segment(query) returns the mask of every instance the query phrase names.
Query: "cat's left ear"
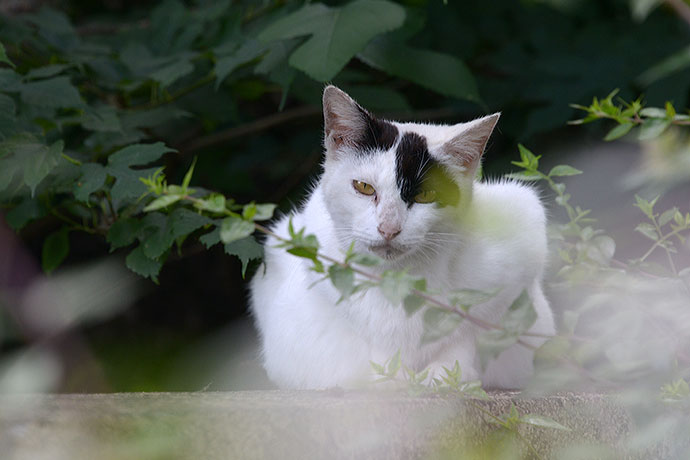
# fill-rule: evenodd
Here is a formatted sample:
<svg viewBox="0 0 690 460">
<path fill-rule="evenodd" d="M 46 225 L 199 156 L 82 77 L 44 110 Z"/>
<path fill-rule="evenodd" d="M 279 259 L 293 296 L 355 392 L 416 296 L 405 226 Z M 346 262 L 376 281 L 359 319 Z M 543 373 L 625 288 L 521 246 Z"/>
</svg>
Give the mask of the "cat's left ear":
<svg viewBox="0 0 690 460">
<path fill-rule="evenodd" d="M 466 172 L 473 175 L 478 166 L 489 138 L 493 131 L 500 117 L 500 113 L 495 113 L 469 122 L 456 125 L 457 131 L 452 139 L 444 143 L 442 147 L 443 153 L 451 157 L 455 164 L 463 167 Z"/>
</svg>

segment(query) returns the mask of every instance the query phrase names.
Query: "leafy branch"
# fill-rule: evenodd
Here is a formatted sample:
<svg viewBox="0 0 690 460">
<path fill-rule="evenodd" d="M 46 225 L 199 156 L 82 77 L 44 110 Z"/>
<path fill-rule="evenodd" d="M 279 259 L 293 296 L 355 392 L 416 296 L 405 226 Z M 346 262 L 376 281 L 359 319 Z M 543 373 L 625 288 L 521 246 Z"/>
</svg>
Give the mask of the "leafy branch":
<svg viewBox="0 0 690 460">
<path fill-rule="evenodd" d="M 671 125 L 679 125 L 690 126 L 690 114 L 679 114 L 670 102 L 666 102 L 665 108 L 649 107 L 644 107 L 641 97 L 629 103 L 619 98 L 617 104 L 613 100 L 620 90 L 616 89 L 605 98 L 599 99 L 595 97 L 589 107 L 571 103 L 571 107 L 587 112 L 583 119 L 574 120 L 568 123 L 575 125 L 584 124 L 603 119 L 615 120 L 619 124 L 609 131 L 604 140 L 611 141 L 622 137 L 627 134 L 636 126 L 640 126 L 639 140 L 649 140 L 658 137 Z"/>
</svg>

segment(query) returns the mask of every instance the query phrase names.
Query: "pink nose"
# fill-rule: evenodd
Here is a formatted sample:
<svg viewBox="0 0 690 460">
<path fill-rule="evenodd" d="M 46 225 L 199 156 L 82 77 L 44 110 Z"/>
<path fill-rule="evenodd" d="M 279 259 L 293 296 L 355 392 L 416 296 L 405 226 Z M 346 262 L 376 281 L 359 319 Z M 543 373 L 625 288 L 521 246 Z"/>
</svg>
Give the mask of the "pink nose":
<svg viewBox="0 0 690 460">
<path fill-rule="evenodd" d="M 382 235 L 385 240 L 390 241 L 394 238 L 401 233 L 401 229 L 398 227 L 391 227 L 380 225 L 377 228 L 378 232 Z"/>
</svg>

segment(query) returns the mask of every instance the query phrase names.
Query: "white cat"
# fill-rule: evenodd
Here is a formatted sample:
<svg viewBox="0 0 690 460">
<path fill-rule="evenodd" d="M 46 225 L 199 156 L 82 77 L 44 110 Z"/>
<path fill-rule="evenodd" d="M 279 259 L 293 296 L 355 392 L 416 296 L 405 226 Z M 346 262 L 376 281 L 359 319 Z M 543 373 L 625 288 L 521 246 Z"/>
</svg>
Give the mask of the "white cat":
<svg viewBox="0 0 690 460">
<path fill-rule="evenodd" d="M 410 274 L 426 278 L 430 290 L 441 293 L 460 288 L 499 290 L 496 297 L 471 309 L 473 315 L 496 323 L 525 288 L 539 317 L 530 332 L 554 334 L 553 316 L 540 286 L 546 257 L 545 215 L 543 207 L 533 189 L 514 182 L 479 183 L 474 180 L 476 169 L 499 114 L 452 126 L 392 122 L 376 119 L 340 89 L 330 85 L 324 90 L 325 156 L 323 175 L 302 208 L 291 215 L 294 227 L 316 235 L 323 253 L 340 259 L 353 241 L 355 252 L 377 254 L 386 263 L 369 271 L 407 268 Z M 522 388 L 532 372 L 533 353 L 517 344 L 505 351 L 480 372 L 474 339 L 482 330 L 466 320 L 451 334 L 430 344 L 419 345 L 423 332 L 422 311 L 408 318 L 401 305 L 391 305 L 378 289 L 370 289 L 336 305 L 341 294 L 327 281 L 312 286 L 321 276 L 310 269 L 311 261 L 290 255 L 269 237 L 265 245 L 265 270 L 260 268 L 251 283 L 251 309 L 261 337 L 264 366 L 270 378 L 282 388 L 304 388 L 353 387 L 373 378 L 369 361 L 383 363 L 400 349 L 403 363 L 412 369 L 438 371 L 459 361 L 464 381 L 480 378 L 486 388 Z M 275 233 L 288 237 L 288 215 L 273 225 Z M 530 338 L 529 342 L 538 346 L 542 340 Z"/>
</svg>

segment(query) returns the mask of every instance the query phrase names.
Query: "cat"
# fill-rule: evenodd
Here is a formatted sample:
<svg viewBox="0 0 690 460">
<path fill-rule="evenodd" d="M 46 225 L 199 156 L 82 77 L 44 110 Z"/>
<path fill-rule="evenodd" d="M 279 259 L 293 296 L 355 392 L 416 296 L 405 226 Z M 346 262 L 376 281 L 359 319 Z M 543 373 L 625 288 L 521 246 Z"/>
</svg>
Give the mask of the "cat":
<svg viewBox="0 0 690 460">
<path fill-rule="evenodd" d="M 306 234 L 316 234 L 323 254 L 342 260 L 351 243 L 356 252 L 376 255 L 384 261 L 381 266 L 366 269 L 374 272 L 407 269 L 409 274 L 426 278 L 429 291 L 442 293 L 461 288 L 498 292 L 490 300 L 471 309 L 472 315 L 497 323 L 510 305 L 526 288 L 538 317 L 530 332 L 554 334 L 554 318 L 540 285 L 547 255 L 544 208 L 533 188 L 513 181 L 478 182 L 474 179 L 485 147 L 499 117 L 498 113 L 464 123 L 445 125 L 393 122 L 376 118 L 340 89 L 329 85 L 323 92 L 324 136 L 325 151 L 322 175 L 301 208 L 272 225 L 274 233 L 287 237 L 290 218 L 295 229 L 305 228 Z M 429 369 L 433 376 L 459 362 L 463 381 L 481 379 L 485 388 L 523 388 L 533 371 L 533 352 L 516 343 L 480 370 L 475 341 L 482 329 L 465 320 L 449 336 L 420 346 L 423 331 L 422 312 L 408 317 L 401 305 L 390 305 L 379 289 L 370 289 L 339 303 L 340 294 L 330 282 L 315 283 L 322 275 L 310 270 L 311 262 L 276 247 L 278 241 L 269 237 L 265 244 L 265 262 L 250 283 L 250 309 L 261 338 L 263 363 L 270 379 L 280 387 L 298 389 L 353 388 L 373 379 L 370 361 L 382 363 L 400 351 L 403 365 L 415 370 Z M 544 339 L 529 337 L 524 339 L 537 347 Z"/>
</svg>

